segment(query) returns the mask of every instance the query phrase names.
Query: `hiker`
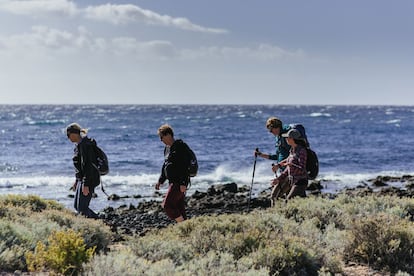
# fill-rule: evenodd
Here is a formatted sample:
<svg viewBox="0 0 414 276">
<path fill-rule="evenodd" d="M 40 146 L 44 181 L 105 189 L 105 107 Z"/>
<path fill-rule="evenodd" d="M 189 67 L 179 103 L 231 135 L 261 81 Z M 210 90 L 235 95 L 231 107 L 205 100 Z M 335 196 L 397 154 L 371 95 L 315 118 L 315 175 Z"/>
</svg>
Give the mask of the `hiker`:
<svg viewBox="0 0 414 276">
<path fill-rule="evenodd" d="M 266 159 L 274 160 L 278 163 L 272 165 L 272 170 L 276 175 L 280 175 L 286 167 L 278 164 L 282 161 L 286 159 L 289 155 L 290 146 L 287 142 L 282 136 L 284 134 L 288 132 L 290 128 L 288 125 L 284 125 L 280 119 L 276 117 L 269 117 L 266 122 L 266 127 L 270 133 L 275 136 L 276 146 L 276 154 L 265 154 L 259 151 L 255 152 L 256 155 Z M 271 205 L 274 206 L 274 202 L 277 198 L 283 194 L 287 194 L 291 188 L 287 180 L 281 181 L 278 185 L 274 185 L 271 193 Z"/>
<path fill-rule="evenodd" d="M 171 126 L 164 124 L 157 130 L 161 141 L 165 144 L 164 155 L 165 159 L 158 182 L 155 186 L 155 190 L 159 190 L 160 186 L 168 179 L 169 183 L 169 187 L 163 201 L 162 205 L 168 217 L 177 222 L 182 222 L 187 218 L 185 208 L 185 195 L 189 181 L 188 162 L 188 146 L 180 139 L 175 140 L 173 130 Z"/>
<path fill-rule="evenodd" d="M 75 191 L 74 206 L 77 213 L 89 218 L 98 218 L 97 214 L 89 208 L 89 206 L 95 187 L 100 184 L 100 177 L 99 172 L 92 162 L 92 160 L 96 160 L 96 157 L 94 149 L 94 145 L 95 141 L 90 139 L 86 136 L 87 130 L 81 128 L 79 124 L 75 123 L 71 123 L 66 130 L 68 139 L 75 144 L 73 160 L 75 171 L 76 180 L 71 189 Z"/>
<path fill-rule="evenodd" d="M 297 196 L 306 197 L 306 190 L 308 183 L 308 174 L 306 168 L 307 154 L 306 145 L 304 140 L 301 136 L 300 132 L 296 129 L 291 129 L 286 133 L 281 135 L 286 138 L 287 142 L 291 147 L 288 158 L 280 162 L 278 166 L 286 168 L 283 171 L 279 176 L 272 180 L 271 185 L 275 186 L 287 179 L 291 187 L 287 199 Z"/>
</svg>

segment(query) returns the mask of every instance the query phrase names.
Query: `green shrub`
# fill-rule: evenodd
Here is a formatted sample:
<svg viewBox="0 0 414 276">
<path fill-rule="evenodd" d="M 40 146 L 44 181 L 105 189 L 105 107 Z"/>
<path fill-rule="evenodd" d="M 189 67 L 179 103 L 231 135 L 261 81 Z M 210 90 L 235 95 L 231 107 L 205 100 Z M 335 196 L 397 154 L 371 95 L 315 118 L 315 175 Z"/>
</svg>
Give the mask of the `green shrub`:
<svg viewBox="0 0 414 276">
<path fill-rule="evenodd" d="M 163 237 L 161 238 L 156 235 L 149 235 L 144 238 L 132 239 L 128 242 L 128 244 L 134 254 L 139 257 L 149 261 L 154 262 L 160 261 L 164 259 L 168 259 L 175 263 L 175 264 L 179 265 L 192 259 L 196 254 L 193 248 L 188 244 L 177 239 L 169 239 L 165 237 L 163 232 Z"/>
<path fill-rule="evenodd" d="M 254 276 L 269 275 L 269 271 L 265 268 L 255 269 L 251 263 L 237 263 L 231 254 L 210 251 L 204 256 L 199 256 L 179 265 L 177 265 L 168 258 L 157 261 L 150 261 L 137 256 L 127 248 L 112 251 L 105 254 L 95 255 L 91 261 L 83 266 L 83 274 L 88 275 L 123 275 L 127 276 L 144 275 L 164 275 L 168 276 L 173 275 L 187 276 L 198 275 L 249 275 Z"/>
<path fill-rule="evenodd" d="M 399 269 L 410 273 L 414 273 L 414 223 L 400 218 L 394 215 L 380 213 L 364 217 L 360 217 L 356 219 L 354 224 L 350 228 L 351 239 L 346 249 L 346 260 L 355 261 L 368 264 L 378 269 L 389 270 L 395 274 Z"/>
<path fill-rule="evenodd" d="M 43 199 L 38 196 L 34 195 L 15 195 L 11 194 L 4 196 L 0 196 L 0 205 L 7 205 L 16 206 L 20 207 L 27 208 L 34 212 L 39 212 L 48 209 L 53 209 L 62 210 L 65 208 L 60 204 L 55 201 Z"/>
<path fill-rule="evenodd" d="M 80 272 L 83 263 L 89 261 L 94 252 L 95 248 L 88 248 L 88 250 L 80 233 L 77 233 L 72 230 L 68 230 L 66 231 L 58 231 L 54 232 L 49 236 L 47 245 L 41 242 L 38 243 L 35 249 L 34 253 L 30 252 L 26 254 L 27 263 L 29 271 L 38 272 L 44 271 L 45 269 L 49 269 L 55 272 L 67 275 L 73 275 Z"/>
<path fill-rule="evenodd" d="M 148 275 L 174 275 L 172 273 L 175 269 L 175 265 L 168 259 L 163 259 L 159 261 L 149 261 L 143 258 L 138 257 L 128 248 L 124 248 L 108 252 L 105 254 L 99 254 L 94 256 L 91 261 L 83 265 L 83 275 L 120 275 L 125 276 Z"/>
<path fill-rule="evenodd" d="M 9 271 L 20 270 L 25 269 L 26 265 L 24 256 L 25 252 L 30 246 L 30 238 L 28 238 L 28 233 L 26 229 L 10 222 L 2 219 L 0 222 L 0 263 L 3 270 Z"/>
<path fill-rule="evenodd" d="M 95 247 L 97 252 L 99 252 L 102 250 L 106 250 L 111 241 L 113 234 L 108 226 L 104 225 L 102 221 L 97 220 L 93 220 L 80 216 L 75 216 L 72 212 L 66 211 L 49 210 L 42 213 L 42 217 L 50 223 L 56 224 L 62 229 L 72 229 L 76 231 L 81 233 L 86 245 L 88 248 Z"/>
<path fill-rule="evenodd" d="M 101 221 L 93 220 L 78 216 L 68 210 L 54 207 L 56 204 L 51 201 L 45 201 L 33 196 L 0 196 L 0 211 L 2 215 L 0 219 L 0 266 L 3 271 L 27 270 L 27 265 L 25 256 L 26 252 L 33 251 L 39 242 L 46 244 L 48 243 L 48 238 L 53 231 L 60 231 L 72 229 L 81 234 L 85 243 L 87 248 L 91 248 L 95 247 L 97 252 L 102 250 L 106 250 L 111 240 L 112 234 L 108 226 L 104 225 Z M 26 197 L 29 202 L 24 202 Z"/>
</svg>

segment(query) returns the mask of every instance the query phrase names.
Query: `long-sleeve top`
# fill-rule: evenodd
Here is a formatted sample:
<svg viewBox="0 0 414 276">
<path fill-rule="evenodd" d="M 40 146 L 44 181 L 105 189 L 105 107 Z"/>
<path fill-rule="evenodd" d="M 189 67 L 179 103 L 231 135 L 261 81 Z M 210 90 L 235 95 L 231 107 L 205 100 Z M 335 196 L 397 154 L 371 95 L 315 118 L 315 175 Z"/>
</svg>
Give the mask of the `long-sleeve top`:
<svg viewBox="0 0 414 276">
<path fill-rule="evenodd" d="M 278 178 L 279 182 L 290 176 L 292 180 L 292 184 L 296 183 L 300 180 L 308 178 L 307 169 L 306 171 L 307 152 L 306 148 L 300 145 L 297 145 L 296 148 L 291 147 L 290 153 L 287 159 L 288 164 L 289 163 Z"/>
<path fill-rule="evenodd" d="M 74 149 L 74 155 L 72 159 L 75 169 L 75 175 L 77 180 L 82 182 L 84 186 L 92 188 L 98 186 L 100 183 L 100 176 L 98 170 L 94 165 L 94 161 L 96 164 L 96 154 L 94 148 L 96 141 L 87 137 L 84 137 L 79 144 L 76 145 Z"/>
<path fill-rule="evenodd" d="M 287 144 L 286 139 L 281 136 L 282 134 L 287 133 L 290 129 L 289 125 L 284 125 L 281 130 L 279 136 L 275 136 L 275 141 L 276 153 L 274 154 L 269 154 L 269 159 L 273 160 L 277 160 L 278 163 L 287 158 L 289 154 L 290 148 L 291 147 Z"/>
<path fill-rule="evenodd" d="M 164 162 L 161 170 L 161 174 L 159 178 L 159 183 L 164 183 L 167 178 L 170 183 L 181 185 L 188 185 L 189 173 L 188 169 L 189 163 L 189 155 L 188 148 L 187 144 L 180 139 L 177 140 L 175 140 L 171 147 L 166 146 L 164 150 L 165 161 Z"/>
</svg>

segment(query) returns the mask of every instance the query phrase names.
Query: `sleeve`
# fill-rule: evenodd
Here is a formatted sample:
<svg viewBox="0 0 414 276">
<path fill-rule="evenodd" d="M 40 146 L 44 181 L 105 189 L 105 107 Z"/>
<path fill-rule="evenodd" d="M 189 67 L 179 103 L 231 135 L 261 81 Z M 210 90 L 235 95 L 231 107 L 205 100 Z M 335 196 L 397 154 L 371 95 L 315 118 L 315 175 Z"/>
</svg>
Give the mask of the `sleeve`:
<svg viewBox="0 0 414 276">
<path fill-rule="evenodd" d="M 81 148 L 81 156 L 82 162 L 81 160 L 83 175 L 82 183 L 83 181 L 84 186 L 90 187 L 94 187 L 98 185 L 99 183 L 99 175 L 96 167 L 94 167 L 93 160 L 96 159 L 95 152 L 92 145 L 83 145 Z"/>
<path fill-rule="evenodd" d="M 271 155 L 273 154 L 269 154 L 269 159 L 272 160 L 278 160 L 278 155 L 277 154 Z"/>
<path fill-rule="evenodd" d="M 299 155 L 298 159 L 297 162 L 298 160 L 298 165 L 301 169 L 306 171 L 307 152 L 305 148 L 303 147 L 301 147 L 301 151 L 300 149 L 298 156 Z"/>
<path fill-rule="evenodd" d="M 157 182 L 162 184 L 166 181 L 167 177 L 165 173 L 165 171 L 167 160 L 165 160 L 162 166 L 160 176 L 158 180 L 159 181 Z M 165 148 L 164 150 L 164 155 L 165 153 Z"/>
<path fill-rule="evenodd" d="M 187 164 L 188 158 L 186 149 L 186 145 L 184 143 L 176 146 L 177 147 L 172 148 L 165 164 L 165 173 L 170 182 L 175 183 L 184 184 L 188 176 L 188 168 Z"/>
</svg>

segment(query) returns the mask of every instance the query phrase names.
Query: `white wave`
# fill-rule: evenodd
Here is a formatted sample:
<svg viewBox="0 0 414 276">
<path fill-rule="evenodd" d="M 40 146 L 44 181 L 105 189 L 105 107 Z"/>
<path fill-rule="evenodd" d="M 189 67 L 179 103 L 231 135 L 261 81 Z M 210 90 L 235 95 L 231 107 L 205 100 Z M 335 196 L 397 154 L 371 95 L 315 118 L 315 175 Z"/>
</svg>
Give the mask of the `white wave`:
<svg viewBox="0 0 414 276">
<path fill-rule="evenodd" d="M 313 112 L 315 113 L 312 113 L 308 116 L 313 117 L 331 117 L 331 114 L 329 113 Z"/>
<path fill-rule="evenodd" d="M 401 120 L 399 119 L 392 119 L 394 120 L 389 120 L 385 122 L 388 124 L 397 124 L 401 122 Z"/>
</svg>

